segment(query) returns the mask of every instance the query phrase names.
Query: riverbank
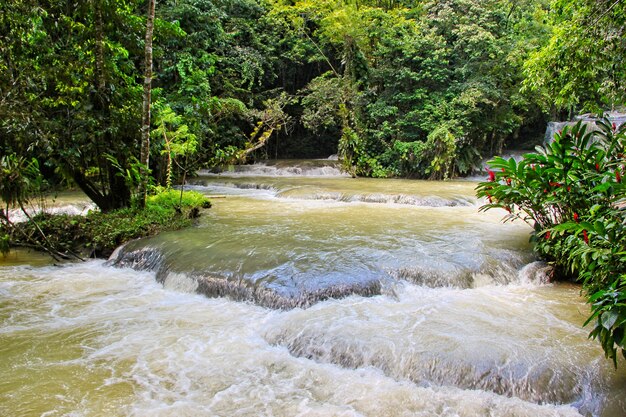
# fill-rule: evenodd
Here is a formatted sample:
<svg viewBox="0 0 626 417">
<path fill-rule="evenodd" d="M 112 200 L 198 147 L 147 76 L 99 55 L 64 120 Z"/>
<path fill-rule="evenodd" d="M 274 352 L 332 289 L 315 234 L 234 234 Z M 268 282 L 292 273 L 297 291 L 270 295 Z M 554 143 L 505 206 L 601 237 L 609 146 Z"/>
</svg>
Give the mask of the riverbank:
<svg viewBox="0 0 626 417">
<path fill-rule="evenodd" d="M 155 235 L 164 231 L 178 230 L 192 225 L 202 210 L 211 206 L 209 200 L 199 192 L 187 191 L 182 194 L 174 189 L 147 198 L 145 209 L 127 208 L 105 213 L 93 210 L 83 215 L 39 213 L 24 222 L 0 225 L 0 237 L 5 241 L 4 250 L 14 247 L 25 247 L 47 252 L 58 260 L 63 259 L 106 258 L 119 246 L 131 240 Z"/>
</svg>

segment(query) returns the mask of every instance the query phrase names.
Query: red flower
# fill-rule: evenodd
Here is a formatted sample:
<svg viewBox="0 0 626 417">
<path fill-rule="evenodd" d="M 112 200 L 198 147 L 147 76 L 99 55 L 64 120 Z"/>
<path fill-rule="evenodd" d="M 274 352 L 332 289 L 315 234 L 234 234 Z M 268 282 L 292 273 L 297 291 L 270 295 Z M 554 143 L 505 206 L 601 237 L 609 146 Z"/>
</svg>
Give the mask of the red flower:
<svg viewBox="0 0 626 417">
<path fill-rule="evenodd" d="M 571 186 L 568 186 L 567 189 L 568 192 L 572 191 L 571 190 Z"/>
<path fill-rule="evenodd" d="M 620 183 L 621 183 L 621 175 L 618 169 L 617 171 L 616 169 L 615 173 L 615 177 L 617 182 Z"/>
<path fill-rule="evenodd" d="M 576 213 L 574 213 L 573 216 L 574 221 L 577 222 L 579 221 L 579 215 Z"/>
<path fill-rule="evenodd" d="M 493 203 L 492 198 L 493 197 L 489 194 L 487 194 L 487 196 L 489 203 Z"/>
<path fill-rule="evenodd" d="M 509 185 L 510 187 L 511 183 L 511 179 L 510 178 L 506 178 L 506 182 L 508 186 Z"/>
<path fill-rule="evenodd" d="M 587 231 L 585 230 L 583 230 L 583 239 L 586 244 L 589 244 L 589 240 Z"/>
<path fill-rule="evenodd" d="M 505 170 L 504 167 L 503 169 L 502 167 L 501 170 L 504 174 Z"/>
<path fill-rule="evenodd" d="M 551 235 L 550 231 L 547 231 L 545 234 L 545 239 L 548 240 L 550 239 Z"/>
<path fill-rule="evenodd" d="M 560 183 L 556 182 L 549 182 L 549 185 L 553 187 L 560 187 L 561 185 Z"/>
<path fill-rule="evenodd" d="M 595 167 L 596 171 L 599 172 L 599 164 L 597 163 L 596 162 Z"/>
<path fill-rule="evenodd" d="M 489 181 L 495 181 L 495 173 L 492 171 L 490 170 L 488 171 L 489 175 Z"/>
<path fill-rule="evenodd" d="M 617 124 L 613 122 L 612 125 L 612 130 L 615 131 L 617 127 L 616 125 Z"/>
</svg>

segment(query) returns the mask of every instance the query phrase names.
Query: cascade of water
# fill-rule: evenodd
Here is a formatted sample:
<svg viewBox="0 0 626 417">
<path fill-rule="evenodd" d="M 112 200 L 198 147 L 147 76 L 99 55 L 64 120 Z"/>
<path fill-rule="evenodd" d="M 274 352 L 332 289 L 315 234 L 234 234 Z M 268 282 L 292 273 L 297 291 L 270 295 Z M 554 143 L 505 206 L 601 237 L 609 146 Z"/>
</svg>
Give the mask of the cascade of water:
<svg viewBox="0 0 626 417">
<path fill-rule="evenodd" d="M 563 352 L 563 343 L 569 338 L 587 336 L 583 330 L 559 318 L 555 311 L 548 313 L 540 295 L 535 291 L 502 287 L 477 290 L 431 289 L 408 287 L 401 291 L 398 299 L 392 303 L 383 298 L 367 303 L 355 301 L 334 306 L 314 306 L 312 312 L 295 311 L 270 327 L 265 336 L 271 344 L 286 347 L 292 355 L 324 363 L 331 363 L 347 369 L 375 368 L 396 380 L 409 380 L 421 386 L 441 385 L 484 390 L 541 404 L 575 404 L 584 413 L 597 414 L 604 400 L 597 362 L 586 359 L 595 349 L 592 345 Z M 545 331 L 559 335 L 562 339 L 545 338 Z M 544 329 L 535 328 L 537 321 L 544 323 Z M 570 301 L 575 302 L 576 292 L 572 289 Z M 514 331 L 503 331 L 503 325 Z M 381 313 L 389 308 L 389 314 Z"/>
<path fill-rule="evenodd" d="M 229 416 L 288 415 L 485 416 L 623 416 L 626 373 L 613 371 L 600 350 L 580 327 L 582 303 L 574 286 L 488 286 L 477 289 L 427 288 L 407 283 L 396 288 L 394 296 L 352 297 L 319 303 L 307 309 L 276 311 L 221 298 L 211 299 L 164 289 L 155 282 L 153 274 L 105 266 L 99 260 L 59 267 L 0 267 L 0 295 L 11 302 L 0 308 L 0 379 L 0 415 L 47 415 L 62 414 L 98 415 Z M 179 279 L 170 274 L 171 284 Z"/>
<path fill-rule="evenodd" d="M 287 309 L 299 307 L 307 307 L 317 302 L 331 298 L 342 298 L 350 295 L 373 296 L 381 293 L 381 281 L 374 279 L 359 279 L 351 281 L 345 277 L 341 277 L 335 282 L 331 281 L 307 288 L 303 286 L 294 287 L 286 283 L 276 283 L 274 279 L 257 279 L 250 277 L 212 274 L 208 271 L 182 272 L 174 272 L 170 270 L 170 265 L 164 260 L 165 256 L 159 249 L 152 247 L 145 247 L 135 250 L 128 250 L 123 246 L 111 256 L 108 264 L 115 267 L 129 267 L 139 271 L 151 271 L 156 273 L 156 280 L 167 288 L 188 292 L 194 292 L 209 297 L 226 297 L 235 301 L 249 301 L 262 306 L 279 309 Z"/>
<path fill-rule="evenodd" d="M 471 182 L 429 182 L 335 178 L 256 178 L 223 176 L 198 178 L 197 190 L 225 193 L 199 221 L 196 227 L 130 243 L 115 252 L 108 264 L 98 261 L 58 266 L 17 266 L 11 259 L 0 267 L 0 415 L 79 415 L 248 416 L 269 415 L 502 416 L 579 416 L 610 417 L 626 414 L 626 365 L 622 360 L 617 373 L 581 326 L 589 312 L 575 285 L 549 283 L 550 267 L 535 260 L 528 243 L 529 228 L 523 224 L 500 224 L 500 213 L 477 213 Z M 332 199 L 309 199 L 315 193 L 333 195 Z"/>
<path fill-rule="evenodd" d="M 566 126 L 568 125 L 572 125 L 575 123 L 569 122 L 549 122 L 547 125 L 546 131 L 544 137 L 544 143 L 551 143 L 556 133 L 561 130 Z"/>
<path fill-rule="evenodd" d="M 395 187 L 389 187 L 389 180 L 355 179 L 311 179 L 307 177 L 285 179 L 281 178 L 268 179 L 249 177 L 221 177 L 203 175 L 189 181 L 191 189 L 209 194 L 228 195 L 244 195 L 256 197 L 271 197 L 298 200 L 312 200 L 410 205 L 416 206 L 437 207 L 471 206 L 476 204 L 476 199 L 471 195 L 474 185 L 467 181 L 458 181 L 448 184 L 445 188 L 439 187 L 432 183 L 411 181 L 396 180 L 392 182 Z"/>
<path fill-rule="evenodd" d="M 474 220 L 479 221 L 475 206 L 438 207 L 390 206 L 369 203 L 346 204 L 285 199 L 271 200 L 238 197 L 234 199 L 225 199 L 211 209 L 211 216 L 201 219 L 201 227 L 165 234 L 154 238 L 131 242 L 112 256 L 111 265 L 155 271 L 159 282 L 179 280 L 183 274 L 190 282 L 184 286 L 211 297 L 227 296 L 234 300 L 243 300 L 274 308 L 306 307 L 329 298 L 340 298 L 353 294 L 368 296 L 380 294 L 399 280 L 407 280 L 421 285 L 466 288 L 488 285 L 504 285 L 520 281 L 517 271 L 533 258 L 526 253 L 502 246 L 499 240 L 491 244 L 488 228 L 476 233 Z M 514 241 L 526 241 L 527 226 L 512 226 Z"/>
<path fill-rule="evenodd" d="M 596 123 L 599 119 L 591 114 L 576 116 L 572 121 L 558 122 L 548 122 L 544 138 L 544 143 L 551 143 L 557 131 L 561 131 L 566 126 L 572 126 L 580 121 L 584 122 L 587 126 L 588 131 L 593 130 L 598 130 Z M 626 114 L 615 112 L 611 112 L 607 114 L 609 122 L 614 124 L 617 129 L 623 124 L 626 123 Z"/>
<path fill-rule="evenodd" d="M 320 177 L 349 177 L 350 175 L 342 171 L 340 162 L 335 159 L 326 159 L 322 160 L 277 160 L 261 162 L 250 165 L 237 165 L 231 166 L 216 175 L 258 177 L 268 176 L 271 177 L 286 177 L 297 176 Z M 201 175 L 215 175 L 205 171 L 201 171 Z"/>
</svg>

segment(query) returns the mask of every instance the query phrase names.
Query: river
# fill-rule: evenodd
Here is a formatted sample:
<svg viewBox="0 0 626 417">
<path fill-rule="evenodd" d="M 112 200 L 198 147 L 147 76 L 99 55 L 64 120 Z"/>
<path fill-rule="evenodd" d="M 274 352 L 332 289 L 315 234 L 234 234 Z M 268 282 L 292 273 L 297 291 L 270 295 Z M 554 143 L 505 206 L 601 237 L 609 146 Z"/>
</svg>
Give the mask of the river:
<svg viewBox="0 0 626 417">
<path fill-rule="evenodd" d="M 341 176 L 331 165 L 272 166 L 255 167 L 220 175 L 204 174 L 193 180 L 189 187 L 217 198 L 193 228 L 130 243 L 107 262 L 99 260 L 56 266 L 43 256 L 18 250 L 0 261 L 0 415 L 13 416 L 497 416 L 626 416 L 626 362 L 616 371 L 582 325 L 589 311 L 574 284 L 548 282 L 545 265 L 535 260 L 528 242 L 530 228 L 523 224 L 501 224 L 502 212 L 479 213 L 472 181 L 429 182 L 398 180 L 353 179 Z"/>
</svg>

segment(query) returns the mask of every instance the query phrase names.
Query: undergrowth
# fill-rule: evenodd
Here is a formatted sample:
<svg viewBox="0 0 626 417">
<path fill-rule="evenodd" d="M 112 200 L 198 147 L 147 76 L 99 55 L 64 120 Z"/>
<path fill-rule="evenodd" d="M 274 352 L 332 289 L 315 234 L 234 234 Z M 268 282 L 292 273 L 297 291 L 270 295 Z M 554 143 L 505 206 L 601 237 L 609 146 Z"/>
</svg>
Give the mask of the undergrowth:
<svg viewBox="0 0 626 417">
<path fill-rule="evenodd" d="M 31 246 L 28 242 L 39 233 L 37 225 L 46 237 L 48 245 L 58 252 L 78 257 L 107 257 L 120 245 L 133 239 L 154 235 L 163 231 L 175 230 L 190 226 L 199 215 L 201 208 L 210 208 L 210 203 L 206 197 L 199 193 L 192 191 L 184 192 L 181 200 L 181 192 L 174 190 L 169 190 L 147 198 L 145 209 L 125 208 L 106 213 L 91 211 L 86 216 L 68 215 L 64 214 L 54 215 L 43 213 L 34 216 L 32 221 L 14 224 L 15 231 L 1 230 L 0 235 L 9 236 L 11 246 Z"/>
</svg>

